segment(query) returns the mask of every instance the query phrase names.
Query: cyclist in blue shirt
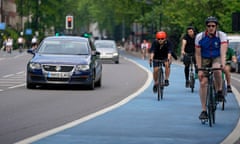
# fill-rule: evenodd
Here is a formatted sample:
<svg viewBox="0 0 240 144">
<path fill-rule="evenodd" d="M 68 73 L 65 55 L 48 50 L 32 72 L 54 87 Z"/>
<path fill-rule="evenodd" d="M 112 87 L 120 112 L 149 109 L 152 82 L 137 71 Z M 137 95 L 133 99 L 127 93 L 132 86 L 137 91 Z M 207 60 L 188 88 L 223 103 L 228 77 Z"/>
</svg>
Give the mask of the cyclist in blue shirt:
<svg viewBox="0 0 240 144">
<path fill-rule="evenodd" d="M 153 76 L 154 82 L 153 91 L 156 92 L 157 92 L 158 76 L 158 63 L 153 61 L 154 59 L 162 60 L 166 60 L 167 58 L 168 62 L 167 60 L 164 65 L 165 65 L 165 86 L 168 86 L 169 84 L 170 67 L 170 63 L 171 59 L 173 46 L 171 42 L 167 39 L 167 35 L 166 32 L 162 31 L 160 31 L 156 33 L 156 40 L 154 40 L 150 49 L 150 55 L 149 62 L 151 63 L 153 62 Z"/>
<path fill-rule="evenodd" d="M 228 45 L 227 42 L 227 36 L 224 32 L 220 31 L 217 30 L 218 22 L 217 18 L 211 16 L 206 19 L 205 23 L 206 27 L 206 31 L 201 33 L 197 34 L 195 41 L 195 53 L 197 66 L 198 68 L 205 67 L 209 67 L 218 68 L 222 66 L 223 70 L 225 66 L 226 53 Z M 202 71 L 198 71 L 198 75 L 200 83 L 200 99 L 202 107 L 202 111 L 199 117 L 199 119 L 207 119 L 206 102 L 207 88 L 208 80 L 205 73 Z M 221 75 L 222 73 L 219 69 L 218 71 L 214 71 L 215 84 L 215 88 L 217 92 L 217 98 L 219 101 L 224 100 L 224 98 L 222 94 L 222 79 Z"/>
</svg>

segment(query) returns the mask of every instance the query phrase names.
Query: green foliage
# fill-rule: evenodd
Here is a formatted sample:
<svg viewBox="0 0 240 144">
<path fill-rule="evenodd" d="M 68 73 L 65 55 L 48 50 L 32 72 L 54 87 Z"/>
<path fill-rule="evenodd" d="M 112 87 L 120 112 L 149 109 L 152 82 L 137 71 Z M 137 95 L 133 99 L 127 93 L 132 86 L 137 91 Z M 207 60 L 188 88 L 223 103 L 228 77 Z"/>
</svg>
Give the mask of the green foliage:
<svg viewBox="0 0 240 144">
<path fill-rule="evenodd" d="M 240 6 L 240 0 L 232 0 L 230 3 L 229 0 L 153 0 L 76 0 L 41 0 L 40 5 L 37 0 L 16 0 L 17 5 L 17 9 L 20 15 L 27 16 L 31 14 L 33 22 L 30 26 L 34 29 L 39 29 L 42 31 L 53 26 L 56 29 L 61 30 L 65 30 L 65 16 L 69 14 L 74 15 L 74 29 L 78 32 L 88 30 L 89 23 L 98 22 L 101 31 L 106 29 L 109 35 L 114 35 L 114 29 L 124 22 L 126 29 L 130 29 L 132 23 L 137 22 L 148 28 L 152 26 L 155 31 L 162 29 L 167 31 L 169 33 L 183 33 L 188 25 L 193 25 L 200 31 L 204 30 L 205 27 L 204 22 L 207 17 L 211 15 L 216 16 L 220 22 L 220 29 L 226 32 L 232 32 L 231 28 L 232 24 L 232 13 L 238 11 Z M 39 19 L 38 23 L 36 24 L 38 17 Z"/>
</svg>

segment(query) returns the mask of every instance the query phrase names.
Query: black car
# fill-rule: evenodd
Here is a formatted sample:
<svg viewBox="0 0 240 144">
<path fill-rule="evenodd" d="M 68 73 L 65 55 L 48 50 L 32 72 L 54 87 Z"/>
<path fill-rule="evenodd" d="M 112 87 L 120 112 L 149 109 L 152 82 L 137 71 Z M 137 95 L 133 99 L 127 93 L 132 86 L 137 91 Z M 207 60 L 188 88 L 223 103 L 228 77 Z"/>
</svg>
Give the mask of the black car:
<svg viewBox="0 0 240 144">
<path fill-rule="evenodd" d="M 93 45 L 89 39 L 77 36 L 51 36 L 44 39 L 36 50 L 29 49 L 28 53 L 34 54 L 33 55 L 32 59 L 28 62 L 27 67 L 26 87 L 30 89 L 32 88 L 36 88 L 37 85 L 54 84 L 81 85 L 86 85 L 89 89 L 93 89 L 97 86 L 101 86 L 102 69 L 102 65 L 99 59 L 100 53 L 96 51 Z"/>
</svg>

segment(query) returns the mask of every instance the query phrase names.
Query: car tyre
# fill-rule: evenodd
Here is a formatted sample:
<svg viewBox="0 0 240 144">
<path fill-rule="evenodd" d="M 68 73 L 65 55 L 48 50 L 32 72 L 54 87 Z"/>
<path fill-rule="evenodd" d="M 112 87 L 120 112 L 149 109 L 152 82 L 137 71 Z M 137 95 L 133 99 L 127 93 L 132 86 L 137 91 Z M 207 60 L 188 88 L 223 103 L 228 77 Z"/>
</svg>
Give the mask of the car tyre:
<svg viewBox="0 0 240 144">
<path fill-rule="evenodd" d="M 36 87 L 36 85 L 32 83 L 27 82 L 26 86 L 28 90 L 29 89 L 35 89 Z"/>
<path fill-rule="evenodd" d="M 87 86 L 89 90 L 94 90 L 95 86 L 95 75 L 93 74 L 92 78 L 91 83 Z"/>
<path fill-rule="evenodd" d="M 100 77 L 96 83 L 94 84 L 98 87 L 101 87 L 101 82 L 102 84 L 101 80 L 102 82 L 101 78 L 102 79 L 101 77 L 103 76 L 100 76 Z"/>
<path fill-rule="evenodd" d="M 95 84 L 94 79 L 91 83 L 91 84 L 88 85 L 88 89 L 90 90 L 94 90 L 95 86 Z"/>
<path fill-rule="evenodd" d="M 237 66 L 236 71 L 238 73 L 240 73 L 240 62 L 238 62 L 236 68 Z"/>
</svg>

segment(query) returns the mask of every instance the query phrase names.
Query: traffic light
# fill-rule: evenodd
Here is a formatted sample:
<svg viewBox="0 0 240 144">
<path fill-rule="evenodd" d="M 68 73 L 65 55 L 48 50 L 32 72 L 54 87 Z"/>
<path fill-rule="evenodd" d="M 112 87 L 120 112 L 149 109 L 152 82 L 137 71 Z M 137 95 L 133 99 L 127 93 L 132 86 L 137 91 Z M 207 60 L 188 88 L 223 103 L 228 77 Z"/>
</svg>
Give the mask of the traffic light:
<svg viewBox="0 0 240 144">
<path fill-rule="evenodd" d="M 66 29 L 73 29 L 73 16 L 66 16 Z"/>
<path fill-rule="evenodd" d="M 90 33 L 85 32 L 85 34 L 84 32 L 82 36 L 86 38 L 89 38 L 93 35 Z"/>
</svg>

